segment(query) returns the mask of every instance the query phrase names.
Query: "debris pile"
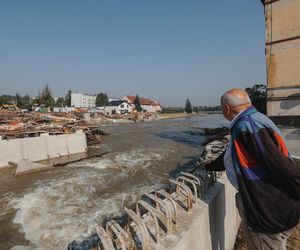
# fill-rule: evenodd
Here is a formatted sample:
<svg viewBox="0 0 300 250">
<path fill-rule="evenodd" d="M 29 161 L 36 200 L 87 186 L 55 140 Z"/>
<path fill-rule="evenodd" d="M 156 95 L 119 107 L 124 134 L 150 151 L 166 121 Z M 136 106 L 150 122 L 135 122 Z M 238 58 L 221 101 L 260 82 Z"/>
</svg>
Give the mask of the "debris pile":
<svg viewBox="0 0 300 250">
<path fill-rule="evenodd" d="M 211 135 L 209 136 L 213 135 L 226 134 L 230 131 L 229 130 L 227 127 L 218 127 L 216 128 L 199 128 L 199 129 L 203 135 Z M 198 127 L 193 127 L 196 128 Z"/>
<path fill-rule="evenodd" d="M 198 164 L 201 166 L 205 166 L 205 165 L 210 163 L 216 159 L 219 156 L 226 150 L 226 146 L 229 140 L 229 138 L 225 136 L 218 140 L 215 140 L 207 144 L 202 152 L 198 161 Z"/>
<path fill-rule="evenodd" d="M 99 135 L 104 135 L 106 134 L 97 127 L 99 126 L 88 124 L 85 120 L 75 113 L 50 113 L 28 112 L 22 112 L 18 109 L 4 107 L 0 107 L 0 136 L 4 139 L 12 139 L 21 138 L 34 137 L 38 136 L 43 133 L 48 133 L 52 135 L 70 133 L 74 133 L 78 130 L 83 130 L 87 136 L 87 140 L 89 145 L 99 143 L 100 141 Z"/>
<path fill-rule="evenodd" d="M 136 122 L 151 121 L 160 119 L 159 118 L 159 113 L 153 112 L 132 112 L 134 113 L 126 114 L 119 114 L 105 115 L 105 118 L 109 120 L 113 120 L 117 122 L 123 122 L 127 121 Z"/>
<path fill-rule="evenodd" d="M 208 137 L 202 144 L 202 145 L 206 145 L 211 142 L 216 141 L 221 141 L 225 139 L 223 138 L 229 136 L 229 131 L 228 127 L 219 127 L 217 128 L 199 128 L 201 132 L 203 135 L 207 135 Z"/>
</svg>

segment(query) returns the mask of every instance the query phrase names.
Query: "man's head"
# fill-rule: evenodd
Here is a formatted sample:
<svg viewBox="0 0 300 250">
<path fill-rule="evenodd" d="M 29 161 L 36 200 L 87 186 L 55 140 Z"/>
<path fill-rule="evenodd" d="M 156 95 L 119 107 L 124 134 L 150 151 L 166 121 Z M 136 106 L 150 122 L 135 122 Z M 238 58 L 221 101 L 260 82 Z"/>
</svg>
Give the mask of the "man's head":
<svg viewBox="0 0 300 250">
<path fill-rule="evenodd" d="M 226 119 L 231 121 L 238 113 L 252 105 L 249 96 L 244 90 L 238 89 L 231 89 L 223 94 L 221 98 L 221 106 L 223 114 Z"/>
</svg>

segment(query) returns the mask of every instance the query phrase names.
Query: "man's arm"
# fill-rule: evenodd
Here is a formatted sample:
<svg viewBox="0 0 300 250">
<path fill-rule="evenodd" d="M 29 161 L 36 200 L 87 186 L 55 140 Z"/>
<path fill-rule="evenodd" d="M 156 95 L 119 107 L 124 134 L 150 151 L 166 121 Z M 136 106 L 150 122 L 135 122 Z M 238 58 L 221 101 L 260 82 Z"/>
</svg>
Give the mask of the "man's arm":
<svg viewBox="0 0 300 250">
<path fill-rule="evenodd" d="M 249 133 L 240 133 L 237 137 L 237 143 L 243 146 L 251 156 L 260 161 L 265 163 L 269 170 L 274 173 L 276 177 L 278 177 L 287 182 L 287 185 L 291 187 L 294 192 L 293 196 L 300 200 L 300 168 L 292 161 L 281 151 L 278 143 L 274 135 L 274 131 L 266 129 L 261 129 L 258 133 L 259 138 L 262 144 L 263 152 L 260 151 L 259 147 L 256 142 L 255 137 Z"/>
<path fill-rule="evenodd" d="M 224 160 L 223 161 L 226 149 L 224 152 L 213 161 L 208 164 L 204 166 L 207 171 L 225 171 Z"/>
</svg>

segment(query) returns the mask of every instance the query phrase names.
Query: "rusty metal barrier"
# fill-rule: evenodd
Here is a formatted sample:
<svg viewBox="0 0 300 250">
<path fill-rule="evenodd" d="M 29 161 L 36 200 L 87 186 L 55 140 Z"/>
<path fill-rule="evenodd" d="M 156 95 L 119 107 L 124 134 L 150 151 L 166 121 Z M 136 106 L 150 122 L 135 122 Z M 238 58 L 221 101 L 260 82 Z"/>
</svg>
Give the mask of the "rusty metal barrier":
<svg viewBox="0 0 300 250">
<path fill-rule="evenodd" d="M 189 187 L 186 185 L 178 181 L 169 179 L 171 180 L 169 180 L 170 183 L 175 185 L 176 187 L 175 192 L 176 190 L 176 193 L 180 194 L 186 198 L 187 205 L 186 208 L 188 212 L 192 207 L 193 200 L 193 196 L 191 191 Z"/>
<path fill-rule="evenodd" d="M 133 248 L 134 244 L 133 240 L 129 234 L 129 233 L 124 230 L 116 221 L 112 220 L 106 223 L 106 231 L 109 235 L 115 244 L 117 248 L 122 250 L 131 249 Z"/>
<path fill-rule="evenodd" d="M 177 181 L 182 181 L 184 185 L 185 184 L 187 184 L 185 183 L 189 184 L 193 187 L 194 195 L 192 195 L 192 200 L 194 203 L 197 202 L 198 193 L 197 190 L 197 182 L 196 182 L 189 178 L 184 176 L 179 176 L 177 179 Z"/>
<path fill-rule="evenodd" d="M 115 249 L 113 245 L 112 239 L 111 238 L 104 228 L 102 226 L 98 225 L 96 225 L 96 230 L 98 235 L 100 239 L 104 250 L 113 250 Z"/>
<path fill-rule="evenodd" d="M 137 214 L 140 218 L 142 216 L 140 211 L 141 207 L 145 209 L 153 219 L 154 223 L 154 225 L 156 236 L 156 240 L 157 244 L 159 242 L 160 236 L 158 220 L 155 209 L 150 205 L 144 201 L 142 200 L 141 200 L 136 203 L 136 208 Z M 146 223 L 147 225 L 147 222 Z"/>
<path fill-rule="evenodd" d="M 200 170 L 199 170 L 194 172 L 194 176 L 195 176 L 201 179 L 204 183 L 204 190 L 206 190 L 211 186 L 212 186 L 214 182 L 207 172 L 208 171 Z"/>
<path fill-rule="evenodd" d="M 174 214 L 173 219 L 175 220 L 173 220 L 175 225 L 178 225 L 177 218 L 178 220 L 178 214 L 177 207 L 176 203 L 174 199 L 171 195 L 171 194 L 168 193 L 164 190 L 157 190 L 159 191 L 155 191 L 155 193 L 157 197 L 161 196 L 168 200 L 172 205 Z"/>
<path fill-rule="evenodd" d="M 197 183 L 199 190 L 198 194 L 199 194 L 198 198 L 199 196 L 200 200 L 203 196 L 205 191 L 204 185 L 205 185 L 203 180 L 200 178 L 199 178 L 192 174 L 191 173 L 181 172 L 181 176 L 182 175 L 193 180 Z"/>
<path fill-rule="evenodd" d="M 186 210 L 189 212 L 193 204 L 197 202 L 198 198 L 202 198 L 206 190 L 216 182 L 216 174 L 208 172 L 198 169 L 192 173 L 181 172 L 181 175 L 175 180 L 170 179 L 171 190 L 175 190 L 175 194 L 170 194 L 164 189 L 154 191 L 154 194 L 150 193 L 143 194 L 150 200 L 141 200 L 136 203 L 136 213 L 131 209 L 125 207 L 124 210 L 128 220 L 126 229 L 117 222 L 113 220 L 107 221 L 105 230 L 101 225 L 96 225 L 96 234 L 86 238 L 81 242 L 74 241 L 68 246 L 68 250 L 98 249 L 109 250 L 119 249 L 117 250 L 129 250 L 136 249 L 149 250 L 150 246 L 150 237 L 157 244 L 161 238 L 160 225 L 165 227 L 167 235 L 173 232 L 173 227 L 178 225 L 178 203 L 185 207 L 182 202 L 178 197 L 183 197 L 186 202 Z M 155 228 L 155 241 L 151 231 Z M 142 209 L 147 212 L 142 215 Z M 164 221 L 160 220 L 164 217 Z"/>
<path fill-rule="evenodd" d="M 125 207 L 124 210 L 128 216 L 129 218 L 128 223 L 128 227 L 131 227 L 136 233 L 138 236 L 138 232 L 137 232 L 138 230 L 140 234 L 140 238 L 142 246 L 142 250 L 148 250 L 149 248 L 149 235 L 147 229 L 147 228 L 144 223 L 138 215 L 131 209 L 129 209 Z M 132 227 L 131 223 L 129 222 L 132 221 L 135 223 L 136 227 Z"/>
<path fill-rule="evenodd" d="M 156 208 L 158 211 L 162 211 L 164 213 L 166 220 L 166 224 L 167 234 L 172 233 L 172 224 L 171 213 L 168 206 L 167 205 L 164 201 L 152 194 L 145 194 L 146 198 L 147 197 L 155 203 Z"/>
</svg>

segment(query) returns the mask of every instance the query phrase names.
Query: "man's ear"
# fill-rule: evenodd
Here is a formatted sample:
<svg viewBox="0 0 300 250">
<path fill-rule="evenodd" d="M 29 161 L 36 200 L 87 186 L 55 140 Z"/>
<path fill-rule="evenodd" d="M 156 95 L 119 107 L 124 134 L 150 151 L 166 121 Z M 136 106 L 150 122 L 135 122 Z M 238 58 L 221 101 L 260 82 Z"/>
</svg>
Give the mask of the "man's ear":
<svg viewBox="0 0 300 250">
<path fill-rule="evenodd" d="M 228 116 L 231 112 L 230 106 L 227 104 L 225 104 L 224 108 L 225 106 L 225 111 L 227 115 L 228 113 Z"/>
</svg>

